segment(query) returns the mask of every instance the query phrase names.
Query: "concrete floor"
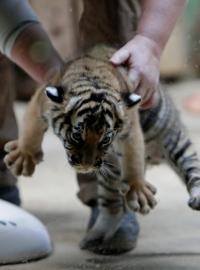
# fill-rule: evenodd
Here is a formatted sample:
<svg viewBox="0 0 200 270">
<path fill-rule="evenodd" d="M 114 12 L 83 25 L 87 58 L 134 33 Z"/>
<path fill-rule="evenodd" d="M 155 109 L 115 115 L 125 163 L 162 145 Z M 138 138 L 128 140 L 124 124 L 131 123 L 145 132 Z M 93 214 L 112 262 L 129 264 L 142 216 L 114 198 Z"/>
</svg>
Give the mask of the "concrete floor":
<svg viewBox="0 0 200 270">
<path fill-rule="evenodd" d="M 57 138 L 49 131 L 44 142 L 45 161 L 39 165 L 33 177 L 28 179 L 24 178 L 20 178 L 19 183 L 22 195 L 24 208 L 33 213 L 45 223 L 48 229 L 54 243 L 54 252 L 52 256 L 47 259 L 37 262 L 23 265 L 2 267 L 3 270 L 54 270 L 65 269 L 72 270 L 84 269 L 93 270 L 97 269 L 106 270 L 130 270 L 135 269 L 140 270 L 149 269 L 147 270 L 164 269 L 199 270 L 200 260 L 200 217 L 199 213 L 191 210 L 187 207 L 187 202 L 188 196 L 185 188 L 172 170 L 165 165 L 158 166 L 153 168 L 148 171 L 147 178 L 150 181 L 158 188 L 158 192 L 157 196 L 159 203 L 155 210 L 146 217 L 139 216 L 139 220 L 141 225 L 141 233 L 137 248 L 132 252 L 122 256 L 113 257 L 111 256 L 98 256 L 91 253 L 79 250 L 78 244 L 84 233 L 89 213 L 88 209 L 81 204 L 76 197 L 77 185 L 74 174 L 67 164 L 63 150 Z M 181 112 L 183 119 L 189 130 L 197 149 L 200 153 L 200 116 L 190 115 L 182 109 L 182 102 L 184 98 L 193 93 L 200 93 L 200 81 L 188 81 L 169 87 L 171 93 Z M 18 119 L 20 120 L 24 111 L 24 105 L 17 103 L 16 108 Z"/>
</svg>

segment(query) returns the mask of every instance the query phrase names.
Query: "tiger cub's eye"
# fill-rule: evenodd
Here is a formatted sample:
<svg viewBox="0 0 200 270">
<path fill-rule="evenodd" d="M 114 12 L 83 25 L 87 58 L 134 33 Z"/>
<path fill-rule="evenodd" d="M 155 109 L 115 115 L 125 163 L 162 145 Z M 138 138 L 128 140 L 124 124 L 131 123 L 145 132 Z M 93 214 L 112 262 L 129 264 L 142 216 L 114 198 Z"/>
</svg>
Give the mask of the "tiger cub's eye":
<svg viewBox="0 0 200 270">
<path fill-rule="evenodd" d="M 110 133 L 106 135 L 101 142 L 103 146 L 104 145 L 107 145 L 111 143 L 113 136 L 113 135 L 114 134 Z"/>
<path fill-rule="evenodd" d="M 110 141 L 110 137 L 105 137 L 102 141 L 103 146 L 104 145 L 109 143 Z"/>
<path fill-rule="evenodd" d="M 80 141 L 82 139 L 81 134 L 82 133 L 76 132 L 74 133 L 72 133 L 71 137 L 72 135 L 72 139 L 74 139 L 76 141 Z"/>
</svg>

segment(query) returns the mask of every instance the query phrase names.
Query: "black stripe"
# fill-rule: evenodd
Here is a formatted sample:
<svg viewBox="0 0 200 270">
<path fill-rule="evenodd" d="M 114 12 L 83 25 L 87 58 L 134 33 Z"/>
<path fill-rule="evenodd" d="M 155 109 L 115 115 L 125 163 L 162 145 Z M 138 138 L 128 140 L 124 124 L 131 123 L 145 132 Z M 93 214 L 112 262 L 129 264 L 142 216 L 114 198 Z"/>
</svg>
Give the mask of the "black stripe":
<svg viewBox="0 0 200 270">
<path fill-rule="evenodd" d="M 180 166 L 184 166 L 185 162 L 187 164 L 189 162 L 197 162 L 198 160 L 197 154 L 195 153 L 191 154 L 190 156 L 184 157 L 183 158 L 180 163 Z"/>
<path fill-rule="evenodd" d="M 179 150 L 175 153 L 174 158 L 175 162 L 177 162 L 178 161 L 181 156 L 182 158 L 182 156 L 191 145 L 191 143 L 188 139 L 183 146 L 182 146 L 180 150 Z"/>
<path fill-rule="evenodd" d="M 173 144 L 173 150 L 174 148 L 174 144 L 176 147 L 180 139 L 181 134 L 181 130 L 176 131 L 175 129 L 173 132 L 173 135 L 171 131 L 169 135 L 168 133 L 168 137 L 164 138 L 164 145 L 167 149 L 168 146 L 172 146 Z M 175 135 L 176 137 L 174 140 Z"/>
<path fill-rule="evenodd" d="M 96 101 L 98 105 L 99 104 L 102 102 L 98 102 L 94 97 L 95 96 L 92 96 L 88 98 L 81 101 L 80 102 L 78 105 L 77 107 L 76 105 L 76 110 L 78 110 L 84 105 L 91 102 L 92 101 Z M 105 100 L 104 98 L 103 103 L 109 104 L 107 105 L 111 106 L 113 105 L 113 103 L 106 99 Z M 100 95 L 101 93 L 101 92 L 99 93 Z M 103 95 L 104 93 L 104 92 L 102 93 Z M 110 114 L 111 116 L 111 113 Z"/>
<path fill-rule="evenodd" d="M 155 107 L 151 109 L 145 111 L 143 110 L 140 111 L 140 119 L 143 132 L 146 133 L 151 129 L 157 120 L 158 119 L 158 115 L 162 107 L 162 100 L 161 98 L 159 104 Z"/>
<path fill-rule="evenodd" d="M 52 106 L 51 111 L 56 111 L 54 112 L 60 111 L 60 108 L 57 107 L 53 107 Z"/>
<path fill-rule="evenodd" d="M 69 92 L 69 95 L 75 96 L 73 95 L 79 96 L 84 95 L 91 92 L 92 89 L 90 88 L 87 87 L 89 86 L 84 86 L 86 87 L 79 89 L 81 88 L 74 88 L 76 87 L 72 88 Z"/>
<path fill-rule="evenodd" d="M 190 173 L 195 172 L 195 171 L 200 172 L 200 169 L 197 167 L 190 167 L 186 169 L 186 173 Z"/>
<path fill-rule="evenodd" d="M 120 141 L 121 140 L 125 140 L 130 136 L 130 132 L 127 132 L 119 136 Z"/>
<path fill-rule="evenodd" d="M 85 81 L 81 80 L 77 79 L 79 80 L 73 81 L 72 89 L 73 88 L 77 88 L 75 89 L 80 88 L 81 89 L 85 87 L 90 87 L 91 86 L 88 82 L 88 81 L 83 80 Z"/>
<path fill-rule="evenodd" d="M 116 175 L 116 177 L 121 175 L 121 171 L 120 168 L 118 168 L 115 166 L 111 164 L 109 164 L 105 162 L 105 165 L 103 166 L 107 167 L 108 171 L 111 173 Z"/>
<path fill-rule="evenodd" d="M 72 95 L 80 96 L 85 95 L 91 92 L 91 89 L 86 88 L 86 89 L 83 90 L 83 88 L 78 94 L 76 89 L 73 90 L 75 91 L 69 91 L 69 94 Z"/>
<path fill-rule="evenodd" d="M 63 120 L 64 122 L 65 114 L 61 113 L 63 114 L 56 115 L 58 116 L 52 118 L 52 121 L 56 122 L 55 123 L 59 120 L 63 118 Z"/>
<path fill-rule="evenodd" d="M 176 149 L 178 146 L 178 144 L 180 140 L 182 131 L 177 131 L 179 132 L 175 135 L 177 136 L 175 140 L 174 139 L 175 133 L 172 135 L 171 133 L 169 139 L 166 141 L 165 139 L 164 144 L 165 148 L 167 149 L 170 157 L 173 157 L 173 154 Z M 169 149 L 170 147 L 170 151 Z"/>
<path fill-rule="evenodd" d="M 119 203 L 114 205 L 112 205 L 112 207 L 109 203 L 103 202 L 99 204 L 101 205 L 100 206 L 107 208 L 109 208 L 111 206 L 113 210 L 114 209 L 119 209 L 123 207 L 124 207 L 123 203 Z"/>
<path fill-rule="evenodd" d="M 187 184 L 189 180 L 194 178 L 194 179 L 198 178 L 199 180 L 200 177 L 196 177 L 195 175 L 195 178 L 193 174 L 192 176 L 192 172 L 196 174 L 197 172 L 199 175 L 200 171 L 199 168 L 194 168 L 194 171 L 192 167 L 191 170 L 189 167 L 188 171 L 187 169 L 184 178 L 185 176 L 185 181 Z"/>
<path fill-rule="evenodd" d="M 68 114 L 65 114 L 65 118 L 64 121 L 66 124 L 71 125 L 71 117 L 74 111 L 74 108 L 72 109 L 71 110 L 66 113 Z"/>
<path fill-rule="evenodd" d="M 98 183 L 101 187 L 102 185 L 102 187 L 110 192 L 115 193 L 119 193 L 119 190 L 117 189 L 111 188 L 113 187 L 108 186 L 102 181 L 99 180 Z"/>
<path fill-rule="evenodd" d="M 111 204 L 115 203 L 119 203 L 121 200 L 120 199 L 116 199 L 106 198 L 106 197 L 102 195 L 98 195 L 98 197 L 97 195 L 98 199 L 103 200 L 108 203 L 112 203 Z"/>
<path fill-rule="evenodd" d="M 87 99 L 81 100 L 79 104 L 77 105 L 76 109 L 77 111 L 84 105 L 90 102 L 91 101 L 93 101 L 89 98 Z"/>
<path fill-rule="evenodd" d="M 186 182 L 187 186 L 188 184 L 190 189 L 196 182 L 200 182 L 200 177 L 192 177 L 191 179 L 187 179 Z"/>
<path fill-rule="evenodd" d="M 99 105 L 96 105 L 98 106 L 94 106 L 93 108 L 87 108 L 83 109 L 78 112 L 77 116 L 81 116 L 90 112 L 93 114 L 95 114 L 99 109 Z"/>
<path fill-rule="evenodd" d="M 113 115 L 111 111 L 107 109 L 105 111 L 105 115 L 106 113 L 108 117 L 109 116 L 110 119 L 113 120 Z M 105 119 L 105 116 L 104 117 Z"/>
<path fill-rule="evenodd" d="M 61 134 L 61 132 L 65 124 L 63 120 L 62 124 L 61 122 L 58 130 L 58 133 Z"/>
</svg>

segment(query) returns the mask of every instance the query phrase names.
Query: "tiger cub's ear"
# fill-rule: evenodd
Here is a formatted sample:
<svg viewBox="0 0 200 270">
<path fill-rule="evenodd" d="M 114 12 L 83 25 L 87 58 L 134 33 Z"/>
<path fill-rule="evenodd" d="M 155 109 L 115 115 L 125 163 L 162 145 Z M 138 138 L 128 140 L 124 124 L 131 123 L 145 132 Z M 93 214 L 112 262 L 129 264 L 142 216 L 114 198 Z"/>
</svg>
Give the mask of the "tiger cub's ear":
<svg viewBox="0 0 200 270">
<path fill-rule="evenodd" d="M 45 88 L 45 92 L 49 99 L 54 102 L 57 103 L 62 103 L 64 99 L 64 90 L 62 86 L 48 86 Z"/>
<path fill-rule="evenodd" d="M 141 102 L 141 96 L 138 95 L 133 93 L 123 93 L 122 96 L 123 100 L 125 104 L 128 108 L 134 107 L 136 105 Z"/>
</svg>

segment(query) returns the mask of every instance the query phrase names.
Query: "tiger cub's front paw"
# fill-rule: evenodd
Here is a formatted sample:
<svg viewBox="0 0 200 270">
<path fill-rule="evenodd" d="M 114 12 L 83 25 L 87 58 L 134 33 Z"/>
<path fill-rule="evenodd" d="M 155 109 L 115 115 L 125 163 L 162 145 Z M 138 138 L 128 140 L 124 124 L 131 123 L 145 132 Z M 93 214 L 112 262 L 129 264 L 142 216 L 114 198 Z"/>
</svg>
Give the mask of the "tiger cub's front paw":
<svg viewBox="0 0 200 270">
<path fill-rule="evenodd" d="M 200 210 L 200 184 L 199 182 L 197 186 L 197 184 L 193 187 L 191 188 L 190 193 L 190 198 L 188 204 L 193 210 Z"/>
<path fill-rule="evenodd" d="M 4 161 L 7 166 L 14 175 L 17 176 L 21 175 L 26 176 L 30 176 L 33 174 L 36 164 L 40 162 L 42 159 L 42 152 L 38 152 L 37 154 L 32 154 L 27 151 L 23 150 L 19 145 L 18 140 L 16 140 L 7 143 L 4 148 L 7 153 L 7 154 L 4 159 Z"/>
<path fill-rule="evenodd" d="M 145 184 L 135 187 L 137 186 L 132 186 L 127 196 L 127 203 L 131 210 L 132 210 L 135 212 L 139 212 L 142 214 L 148 214 L 152 208 L 153 209 L 156 206 L 157 202 L 154 195 L 156 194 L 156 189 L 154 186 L 147 182 L 143 183 Z"/>
</svg>

